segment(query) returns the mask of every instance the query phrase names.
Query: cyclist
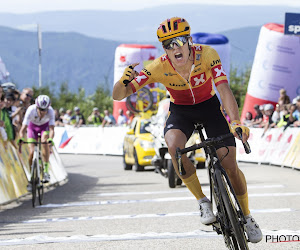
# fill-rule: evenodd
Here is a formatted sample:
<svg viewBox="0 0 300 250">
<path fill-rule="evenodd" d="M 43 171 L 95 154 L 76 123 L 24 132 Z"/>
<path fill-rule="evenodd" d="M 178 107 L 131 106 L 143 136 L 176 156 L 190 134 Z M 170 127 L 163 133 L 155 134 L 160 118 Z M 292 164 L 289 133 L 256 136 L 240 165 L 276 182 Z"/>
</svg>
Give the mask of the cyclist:
<svg viewBox="0 0 300 250">
<path fill-rule="evenodd" d="M 54 136 L 55 117 L 53 108 L 50 106 L 51 102 L 50 98 L 46 95 L 39 95 L 36 99 L 33 105 L 29 106 L 25 114 L 23 122 L 19 134 L 19 143 L 23 143 L 25 141 L 24 137 L 27 129 L 27 142 L 36 142 L 38 138 L 38 133 L 41 133 L 41 142 L 48 142 L 48 144 L 42 144 L 44 165 L 44 182 L 49 182 L 50 180 L 49 169 L 50 145 L 53 146 L 54 144 L 53 140 Z M 29 144 L 29 164 L 31 167 L 33 158 L 34 148 L 34 144 Z M 29 184 L 27 189 L 31 189 L 31 184 Z"/>
<path fill-rule="evenodd" d="M 212 47 L 205 45 L 193 44 L 190 34 L 190 26 L 185 19 L 178 17 L 173 17 L 162 22 L 157 29 L 158 40 L 162 43 L 165 53 L 148 65 L 138 74 L 133 68 L 139 63 L 134 63 L 126 68 L 120 80 L 115 83 L 113 90 L 113 99 L 121 100 L 150 83 L 161 82 L 169 91 L 171 99 L 168 118 L 164 128 L 165 137 L 175 170 L 179 176 L 175 155 L 177 147 L 184 148 L 187 141 L 193 132 L 195 123 L 203 122 L 208 137 L 215 137 L 233 131 L 236 138 L 235 128 L 240 127 L 243 132 L 243 143 L 249 138 L 249 129 L 240 122 L 238 107 L 229 85 L 218 54 Z M 217 152 L 234 188 L 247 221 L 246 230 L 249 240 L 254 243 L 259 242 L 262 238 L 261 230 L 251 215 L 248 205 L 247 185 L 243 172 L 238 168 L 236 160 L 236 145 L 233 137 L 224 141 L 224 146 L 217 147 Z M 211 224 L 216 220 L 210 201 L 203 193 L 193 163 L 184 155 L 182 161 L 186 173 L 180 177 L 198 201 L 200 208 L 200 221 L 204 224 Z M 231 124 L 227 121 L 222 113 L 221 106 L 213 87 L 215 83 L 224 107 L 230 118 Z"/>
</svg>

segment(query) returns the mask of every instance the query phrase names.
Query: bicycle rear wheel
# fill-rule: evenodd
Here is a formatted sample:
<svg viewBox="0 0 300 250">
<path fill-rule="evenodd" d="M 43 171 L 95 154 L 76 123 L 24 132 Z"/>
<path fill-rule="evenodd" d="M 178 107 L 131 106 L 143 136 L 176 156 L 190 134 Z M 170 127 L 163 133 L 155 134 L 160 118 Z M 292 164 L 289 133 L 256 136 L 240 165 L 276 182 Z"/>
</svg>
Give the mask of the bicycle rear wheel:
<svg viewBox="0 0 300 250">
<path fill-rule="evenodd" d="M 225 216 L 222 218 L 228 220 L 226 224 L 227 224 L 229 228 L 223 229 L 223 233 L 227 247 L 230 249 L 241 250 L 245 250 L 249 249 L 247 240 L 245 234 L 244 225 L 242 221 L 241 214 L 241 210 L 240 212 L 237 205 L 237 201 L 233 200 L 230 194 L 231 194 L 230 189 L 227 183 L 226 179 L 220 170 L 216 170 L 216 178 L 217 184 L 219 188 L 222 200 L 222 204 L 225 209 Z"/>
<path fill-rule="evenodd" d="M 32 206 L 35 207 L 36 199 L 37 190 L 38 180 L 37 167 L 37 163 L 35 159 L 33 162 L 33 167 L 32 165 L 33 169 L 31 178 L 32 190 Z"/>
</svg>

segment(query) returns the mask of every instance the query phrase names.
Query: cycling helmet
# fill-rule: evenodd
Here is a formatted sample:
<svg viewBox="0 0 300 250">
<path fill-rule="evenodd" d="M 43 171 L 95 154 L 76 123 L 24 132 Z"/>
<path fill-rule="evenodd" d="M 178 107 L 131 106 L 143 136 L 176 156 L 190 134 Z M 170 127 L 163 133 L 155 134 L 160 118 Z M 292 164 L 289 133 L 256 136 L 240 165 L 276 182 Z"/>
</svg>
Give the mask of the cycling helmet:
<svg viewBox="0 0 300 250">
<path fill-rule="evenodd" d="M 171 18 L 166 20 L 161 23 L 157 30 L 157 36 L 159 41 L 161 42 L 174 37 L 183 36 L 189 36 L 190 34 L 190 27 L 188 23 L 185 19 L 178 17 L 173 17 Z"/>
<path fill-rule="evenodd" d="M 40 95 L 36 98 L 35 103 L 37 107 L 42 109 L 46 109 L 50 106 L 51 102 L 50 98 L 46 95 Z"/>
</svg>

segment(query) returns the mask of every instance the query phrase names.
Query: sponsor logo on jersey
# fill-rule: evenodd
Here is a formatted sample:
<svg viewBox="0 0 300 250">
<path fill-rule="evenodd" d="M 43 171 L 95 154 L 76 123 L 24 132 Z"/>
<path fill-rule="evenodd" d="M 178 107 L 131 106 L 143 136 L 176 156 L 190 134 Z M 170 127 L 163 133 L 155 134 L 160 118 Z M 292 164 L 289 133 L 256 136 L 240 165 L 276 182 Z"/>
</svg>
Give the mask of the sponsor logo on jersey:
<svg viewBox="0 0 300 250">
<path fill-rule="evenodd" d="M 201 51 L 202 49 L 201 45 L 196 45 L 194 46 L 196 51 Z"/>
<path fill-rule="evenodd" d="M 145 68 L 143 68 L 142 71 L 144 72 L 149 76 L 151 76 L 151 72 L 150 72 Z"/>
<path fill-rule="evenodd" d="M 206 75 L 204 72 L 195 76 L 191 77 L 191 84 L 194 88 L 195 87 L 202 85 L 206 82 Z"/>
<path fill-rule="evenodd" d="M 161 57 L 161 61 L 166 61 L 168 57 L 166 56 L 168 55 L 164 55 Z"/>
<path fill-rule="evenodd" d="M 175 74 L 170 72 L 168 73 L 164 73 L 165 76 L 173 76 L 177 74 Z"/>
<path fill-rule="evenodd" d="M 196 54 L 196 60 L 199 61 L 201 57 L 201 55 L 200 54 Z"/>
<path fill-rule="evenodd" d="M 226 74 L 222 66 L 223 65 L 218 65 L 212 68 L 213 78 L 215 79 L 222 76 L 226 76 Z"/>
<path fill-rule="evenodd" d="M 182 84 L 169 83 L 169 86 L 174 87 L 182 87 L 186 86 L 186 83 L 182 82 Z"/>
<path fill-rule="evenodd" d="M 139 76 L 136 77 L 135 80 L 138 84 L 140 86 L 144 84 L 149 78 L 149 77 L 142 72 L 140 72 Z"/>
<path fill-rule="evenodd" d="M 214 60 L 211 64 L 211 68 L 212 67 L 217 64 L 220 64 L 221 62 L 221 60 L 219 58 L 218 60 Z"/>
</svg>

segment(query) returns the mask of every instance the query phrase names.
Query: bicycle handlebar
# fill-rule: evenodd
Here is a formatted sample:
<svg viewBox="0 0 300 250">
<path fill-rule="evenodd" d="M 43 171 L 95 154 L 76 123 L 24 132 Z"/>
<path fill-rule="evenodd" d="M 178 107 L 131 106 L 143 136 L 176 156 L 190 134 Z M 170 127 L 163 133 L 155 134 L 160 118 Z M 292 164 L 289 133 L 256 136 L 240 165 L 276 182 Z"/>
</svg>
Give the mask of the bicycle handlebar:
<svg viewBox="0 0 300 250">
<path fill-rule="evenodd" d="M 19 153 L 22 153 L 21 146 L 22 148 L 22 144 L 36 144 L 34 145 L 43 144 L 50 144 L 48 145 L 52 146 L 52 144 L 48 142 L 37 142 L 39 141 L 34 142 L 22 141 L 22 143 L 19 143 Z"/>
<path fill-rule="evenodd" d="M 223 140 L 235 136 L 231 133 L 227 133 L 229 134 L 222 135 L 218 137 L 210 138 L 209 138 L 202 142 L 189 147 L 183 149 L 179 149 L 179 147 L 176 151 L 176 155 L 180 154 L 184 154 L 188 152 L 192 151 L 208 146 L 214 146 L 221 143 Z M 246 153 L 248 154 L 252 152 L 251 151 L 249 143 L 246 141 L 243 145 Z M 240 139 L 242 139 L 242 132 L 241 128 L 237 128 L 236 131 Z"/>
</svg>

